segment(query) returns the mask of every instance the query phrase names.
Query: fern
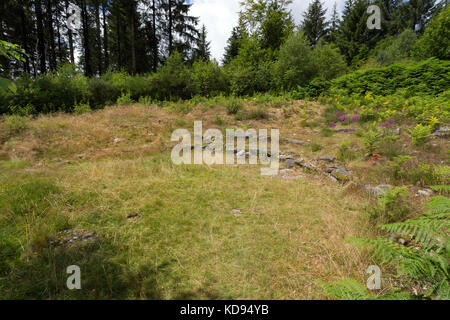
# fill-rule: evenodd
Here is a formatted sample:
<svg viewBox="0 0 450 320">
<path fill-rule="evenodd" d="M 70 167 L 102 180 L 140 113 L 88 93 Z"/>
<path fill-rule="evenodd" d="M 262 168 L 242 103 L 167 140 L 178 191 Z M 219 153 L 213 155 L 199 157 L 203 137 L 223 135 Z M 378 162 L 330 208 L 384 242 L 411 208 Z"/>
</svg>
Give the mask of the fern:
<svg viewBox="0 0 450 320">
<path fill-rule="evenodd" d="M 415 219 L 411 219 L 404 222 L 387 224 L 378 226 L 384 231 L 413 239 L 415 247 L 408 247 L 386 238 L 380 237 L 376 239 L 360 239 L 354 238 L 347 240 L 360 247 L 372 249 L 373 257 L 380 260 L 382 265 L 396 264 L 397 276 L 420 285 L 428 290 L 426 296 L 441 299 L 450 299 L 450 284 L 449 268 L 450 250 L 448 239 L 450 232 L 450 199 L 445 197 L 434 197 L 426 205 L 426 215 Z M 340 299 L 352 298 L 359 299 L 370 299 L 374 297 L 353 280 L 346 280 L 333 284 L 323 285 L 325 293 L 332 297 Z M 383 299 L 407 299 L 409 295 L 402 293 L 395 293 L 379 297 Z"/>
<path fill-rule="evenodd" d="M 358 281 L 350 279 L 348 280 L 341 280 L 331 284 L 330 283 L 320 282 L 321 287 L 326 295 L 332 298 L 340 300 L 375 300 L 376 296 L 367 291 L 365 287 L 361 285 Z"/>
<path fill-rule="evenodd" d="M 435 191 L 438 192 L 448 194 L 450 193 L 450 186 L 448 185 L 440 185 L 438 186 L 431 186 L 430 188 Z"/>
</svg>

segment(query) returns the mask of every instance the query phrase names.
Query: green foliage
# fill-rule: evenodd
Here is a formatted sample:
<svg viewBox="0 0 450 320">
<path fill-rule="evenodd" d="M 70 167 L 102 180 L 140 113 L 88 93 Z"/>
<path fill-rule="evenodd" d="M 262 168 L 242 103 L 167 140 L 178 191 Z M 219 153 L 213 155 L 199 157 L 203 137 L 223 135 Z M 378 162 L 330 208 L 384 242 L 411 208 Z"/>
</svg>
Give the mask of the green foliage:
<svg viewBox="0 0 450 320">
<path fill-rule="evenodd" d="M 433 129 L 431 126 L 419 124 L 413 128 L 409 130 L 409 134 L 408 134 L 412 140 L 412 143 L 416 145 L 423 145 L 428 137 L 430 137 Z"/>
<path fill-rule="evenodd" d="M 214 96 L 218 95 L 222 92 L 227 92 L 227 88 L 228 84 L 224 74 L 217 62 L 201 60 L 202 61 L 195 62 L 192 67 L 192 78 L 196 94 L 206 97 Z"/>
<path fill-rule="evenodd" d="M 4 125 L 6 128 L 9 134 L 18 134 L 24 131 L 28 128 L 28 118 L 23 116 L 16 115 L 12 115 L 10 116 L 6 116 L 5 118 Z"/>
<path fill-rule="evenodd" d="M 408 201 L 409 193 L 407 185 L 402 187 L 390 187 L 389 189 L 382 193 L 380 197 L 376 206 L 370 208 L 369 211 L 370 218 L 375 221 L 380 221 L 386 223 L 402 220 L 410 211 L 410 209 Z"/>
<path fill-rule="evenodd" d="M 179 52 L 175 51 L 168 59 L 165 64 L 158 69 L 158 72 L 152 75 L 151 81 L 154 92 L 154 96 L 156 100 L 165 100 L 188 99 L 192 97 L 194 90 L 194 86 L 190 72 L 183 59 L 183 57 Z"/>
<path fill-rule="evenodd" d="M 364 71 L 354 72 L 336 79 L 332 81 L 331 93 L 336 92 L 350 96 L 354 94 L 363 96 L 370 92 L 374 95 L 386 96 L 394 94 L 401 89 L 407 89 L 415 95 L 427 94 L 432 95 L 438 94 L 450 89 L 450 61 L 441 61 L 434 59 L 430 59 L 425 61 L 413 64 L 395 64 L 387 67 L 371 69 Z"/>
<path fill-rule="evenodd" d="M 340 54 L 339 49 L 333 44 L 327 44 L 319 43 L 313 51 L 313 56 L 315 60 L 315 64 L 317 67 L 317 76 L 322 79 L 327 80 L 331 80 L 338 77 L 342 75 L 346 72 L 347 68 L 346 62 L 344 56 Z"/>
<path fill-rule="evenodd" d="M 75 105 L 74 108 L 73 113 L 78 115 L 86 113 L 90 113 L 92 110 L 89 104 L 78 104 L 80 105 Z"/>
<path fill-rule="evenodd" d="M 341 280 L 334 283 L 330 283 L 320 282 L 322 289 L 326 295 L 332 298 L 340 300 L 376 300 L 376 296 L 368 292 L 366 288 L 357 281 L 355 280 L 349 279 L 347 280 Z"/>
<path fill-rule="evenodd" d="M 353 160 L 357 157 L 357 153 L 356 153 L 352 150 L 351 149 L 352 144 L 351 141 L 344 141 L 338 149 L 337 157 L 339 160 L 344 162 Z"/>
<path fill-rule="evenodd" d="M 397 270 L 397 276 L 404 286 L 417 285 L 421 288 L 420 297 L 446 300 L 450 299 L 450 281 L 449 268 L 450 248 L 447 235 L 450 231 L 450 199 L 446 197 L 434 197 L 426 205 L 426 215 L 414 219 L 378 226 L 382 230 L 406 238 L 412 239 L 413 247 L 406 246 L 383 237 L 375 239 L 350 239 L 351 242 L 360 247 L 371 249 L 373 253 L 372 257 L 380 261 L 381 265 L 395 265 Z M 340 299 L 367 299 L 375 298 L 353 280 L 346 280 L 333 284 L 324 284 L 323 287 L 326 294 L 332 297 Z M 400 292 L 379 297 L 379 299 L 412 299 L 413 297 L 405 293 Z"/>
<path fill-rule="evenodd" d="M 417 36 L 415 32 L 410 29 L 406 29 L 399 35 L 393 39 L 388 38 L 379 42 L 374 50 L 376 52 L 375 59 L 381 66 L 385 66 L 390 65 L 394 63 L 401 62 L 402 60 L 411 57 L 412 49 L 417 40 Z"/>
<path fill-rule="evenodd" d="M 308 41 L 302 33 L 296 32 L 291 35 L 282 46 L 280 49 L 279 58 L 275 66 L 275 72 L 278 84 L 281 88 L 288 89 L 293 89 L 300 85 L 305 85 L 312 79 L 315 72 L 315 63 Z"/>
<path fill-rule="evenodd" d="M 26 216 L 42 216 L 46 214 L 51 207 L 51 197 L 59 192 L 59 188 L 52 183 L 41 179 L 35 179 L 33 180 L 22 184 L 8 185 L 0 189 L 0 206 L 2 214 L 0 218 L 15 219 Z"/>
<path fill-rule="evenodd" d="M 241 100 L 237 98 L 230 98 L 227 102 L 225 106 L 226 109 L 229 114 L 233 114 L 234 115 L 238 113 L 243 107 L 243 104 Z"/>
<path fill-rule="evenodd" d="M 134 103 L 133 99 L 131 97 L 131 93 L 122 93 L 122 94 L 117 100 L 117 105 L 121 106 L 124 105 L 129 105 Z"/>
<path fill-rule="evenodd" d="M 420 40 L 419 40 L 414 48 L 414 54 L 420 58 L 424 58 L 435 57 L 439 59 L 448 60 L 450 59 L 450 7 L 447 7 L 436 17 L 431 21 L 424 34 Z"/>
</svg>

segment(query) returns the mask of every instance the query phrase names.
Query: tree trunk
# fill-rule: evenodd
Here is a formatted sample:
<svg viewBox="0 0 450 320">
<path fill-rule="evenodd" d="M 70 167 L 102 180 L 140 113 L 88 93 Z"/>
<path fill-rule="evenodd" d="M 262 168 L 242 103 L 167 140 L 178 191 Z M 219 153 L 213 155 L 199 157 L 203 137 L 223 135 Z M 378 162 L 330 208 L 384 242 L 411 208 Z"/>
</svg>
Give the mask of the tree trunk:
<svg viewBox="0 0 450 320">
<path fill-rule="evenodd" d="M 83 37 L 84 41 L 83 41 L 85 65 L 85 72 L 86 76 L 92 76 L 91 57 L 91 52 L 89 34 L 89 29 L 88 16 L 86 4 L 86 0 L 82 0 L 82 11 L 83 33 Z"/>
<path fill-rule="evenodd" d="M 46 3 L 46 11 L 47 21 L 48 31 L 50 46 L 50 70 L 52 71 L 56 70 L 56 52 L 55 39 L 53 25 L 53 1 L 51 0 L 47 0 Z"/>
<path fill-rule="evenodd" d="M 38 40 L 37 38 L 38 55 L 38 59 L 40 63 L 40 69 L 41 73 L 45 73 L 47 72 L 46 63 L 45 40 L 44 39 L 43 24 L 42 5 L 41 0 L 36 0 L 35 5 L 36 18 L 37 28 Z"/>
<path fill-rule="evenodd" d="M 73 35 L 72 30 L 68 28 L 69 49 L 70 53 L 70 60 L 72 64 L 75 64 L 74 54 Z M 69 1 L 67 0 L 65 0 L 66 17 L 66 21 L 69 16 L 69 11 L 68 13 L 69 5 Z"/>
<path fill-rule="evenodd" d="M 136 37 L 135 30 L 135 9 L 134 2 L 131 6 L 130 14 L 131 16 L 131 22 L 130 20 L 131 26 L 131 48 L 132 68 L 132 73 L 133 75 L 136 74 L 136 56 L 135 37 Z"/>
<path fill-rule="evenodd" d="M 98 69 L 99 75 L 103 74 L 102 61 L 103 57 L 102 52 L 101 31 L 100 16 L 99 11 L 100 1 L 95 2 L 95 14 L 97 33 L 96 37 L 97 39 L 97 49 L 98 47 L 97 53 Z"/>
<path fill-rule="evenodd" d="M 158 53 L 158 46 L 156 24 L 156 8 L 155 1 L 157 0 L 153 0 L 152 3 L 152 17 L 153 37 L 153 45 L 152 43 L 153 51 L 153 71 L 155 72 L 157 71 L 158 61 L 159 60 Z"/>
<path fill-rule="evenodd" d="M 169 35 L 168 33 L 169 41 L 169 55 L 173 54 L 172 53 L 173 45 L 173 26 L 172 7 L 172 1 L 170 0 L 168 2 L 169 9 L 168 7 L 169 15 L 169 24 L 168 29 Z"/>
<path fill-rule="evenodd" d="M 102 4 L 103 24 L 104 40 L 103 38 L 104 48 L 104 56 L 105 70 L 109 68 L 109 53 L 108 34 L 108 28 L 106 18 L 106 2 L 107 1 L 103 0 Z"/>
<path fill-rule="evenodd" d="M 20 3 L 21 8 L 20 17 L 21 22 L 22 40 L 22 46 L 26 53 L 29 53 L 29 48 L 27 31 L 27 27 L 25 15 L 25 5 L 24 0 L 21 0 Z M 30 59 L 28 55 L 27 55 L 23 58 L 25 58 L 24 65 L 24 72 L 31 74 L 30 62 Z"/>
</svg>

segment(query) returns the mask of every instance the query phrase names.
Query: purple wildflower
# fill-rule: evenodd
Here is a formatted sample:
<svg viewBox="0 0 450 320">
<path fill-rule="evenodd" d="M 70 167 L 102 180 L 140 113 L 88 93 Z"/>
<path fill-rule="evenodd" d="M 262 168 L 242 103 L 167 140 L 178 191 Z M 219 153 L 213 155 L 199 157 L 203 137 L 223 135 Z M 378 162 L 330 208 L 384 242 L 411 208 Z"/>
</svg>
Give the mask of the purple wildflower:
<svg viewBox="0 0 450 320">
<path fill-rule="evenodd" d="M 335 122 L 330 122 L 329 126 L 332 128 L 335 128 L 337 125 L 337 123 Z"/>
<path fill-rule="evenodd" d="M 339 116 L 338 120 L 342 122 L 345 121 L 346 118 L 345 115 L 340 115 L 342 116 Z"/>
<path fill-rule="evenodd" d="M 390 120 L 389 120 L 385 122 L 380 124 L 380 127 L 391 128 L 397 125 L 396 120 L 392 119 Z"/>
<path fill-rule="evenodd" d="M 354 115 L 351 119 L 351 122 L 357 122 L 361 120 L 361 116 L 357 115 L 355 117 Z"/>
</svg>

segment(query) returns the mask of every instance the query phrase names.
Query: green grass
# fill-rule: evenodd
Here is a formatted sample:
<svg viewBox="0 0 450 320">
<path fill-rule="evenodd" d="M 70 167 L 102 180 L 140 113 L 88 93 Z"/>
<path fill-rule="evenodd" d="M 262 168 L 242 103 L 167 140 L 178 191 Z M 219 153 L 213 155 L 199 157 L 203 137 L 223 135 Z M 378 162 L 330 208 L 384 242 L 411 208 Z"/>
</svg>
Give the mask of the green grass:
<svg viewBox="0 0 450 320">
<path fill-rule="evenodd" d="M 338 199 L 339 195 L 330 188 L 323 189 L 304 182 L 288 182 L 261 177 L 257 168 L 203 167 L 173 166 L 167 156 L 148 158 L 104 160 L 64 167 L 56 172 L 47 172 L 44 178 L 37 175 L 3 173 L 1 179 L 5 186 L 0 195 L 2 217 L 0 228 L 3 246 L 1 258 L 2 298 L 17 298 L 68 299 L 80 298 L 211 299 L 246 299 L 317 298 L 321 296 L 320 290 L 314 283 L 314 278 L 328 279 L 337 272 L 348 274 L 347 265 L 358 261 L 343 248 L 334 252 L 332 257 L 322 256 L 320 266 L 315 263 L 320 250 L 331 251 L 334 244 L 324 241 L 337 222 L 342 229 L 339 239 L 358 233 L 353 216 L 349 199 Z M 55 248 L 48 243 L 58 232 L 67 228 L 96 231 L 99 235 L 95 242 L 88 244 Z M 65 267 L 76 264 L 81 267 L 82 291 L 70 291 L 65 288 Z M 242 217 L 235 217 L 231 212 L 232 208 L 242 210 Z M 339 200 L 345 209 L 335 212 L 334 205 Z M 125 217 L 134 213 L 140 214 L 137 220 L 130 221 Z M 328 201 L 318 197 L 318 193 L 327 194 Z"/>
</svg>

